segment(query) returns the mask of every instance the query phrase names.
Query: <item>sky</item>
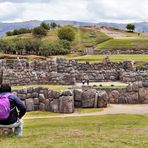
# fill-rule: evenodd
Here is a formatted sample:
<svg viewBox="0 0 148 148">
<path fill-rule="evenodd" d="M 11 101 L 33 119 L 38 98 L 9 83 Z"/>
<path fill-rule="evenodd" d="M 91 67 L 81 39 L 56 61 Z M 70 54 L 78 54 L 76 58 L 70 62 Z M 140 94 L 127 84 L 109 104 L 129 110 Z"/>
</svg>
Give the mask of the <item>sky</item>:
<svg viewBox="0 0 148 148">
<path fill-rule="evenodd" d="M 0 22 L 18 22 L 32 20 L 71 20 L 87 22 L 112 22 L 119 23 L 140 22 L 147 22 L 148 20 L 148 0 L 0 0 Z"/>
</svg>

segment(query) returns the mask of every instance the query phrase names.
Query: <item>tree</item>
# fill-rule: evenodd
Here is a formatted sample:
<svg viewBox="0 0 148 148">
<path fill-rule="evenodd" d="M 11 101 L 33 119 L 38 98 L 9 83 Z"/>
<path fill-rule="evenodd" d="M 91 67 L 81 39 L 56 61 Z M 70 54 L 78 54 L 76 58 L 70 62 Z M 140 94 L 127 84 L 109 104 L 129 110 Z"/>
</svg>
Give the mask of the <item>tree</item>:
<svg viewBox="0 0 148 148">
<path fill-rule="evenodd" d="M 58 26 L 55 22 L 51 22 L 50 25 L 51 28 L 53 29 L 57 27 Z"/>
<path fill-rule="evenodd" d="M 131 32 L 133 32 L 135 29 L 135 25 L 133 24 L 127 24 L 126 28 Z"/>
<path fill-rule="evenodd" d="M 71 28 L 73 27 L 67 26 L 63 27 L 62 28 L 58 30 L 58 36 L 60 40 L 62 40 L 73 41 L 75 38 L 75 33 L 73 29 Z"/>
<path fill-rule="evenodd" d="M 7 34 L 5 35 L 9 36 L 13 36 L 13 32 L 9 31 L 5 33 Z"/>
<path fill-rule="evenodd" d="M 41 38 L 42 37 L 47 35 L 47 30 L 40 26 L 35 28 L 34 28 L 32 32 L 34 36 Z"/>
<path fill-rule="evenodd" d="M 44 22 L 43 21 L 40 25 L 40 27 L 42 27 L 47 30 L 50 30 L 50 28 L 49 24 L 47 24 Z"/>
</svg>

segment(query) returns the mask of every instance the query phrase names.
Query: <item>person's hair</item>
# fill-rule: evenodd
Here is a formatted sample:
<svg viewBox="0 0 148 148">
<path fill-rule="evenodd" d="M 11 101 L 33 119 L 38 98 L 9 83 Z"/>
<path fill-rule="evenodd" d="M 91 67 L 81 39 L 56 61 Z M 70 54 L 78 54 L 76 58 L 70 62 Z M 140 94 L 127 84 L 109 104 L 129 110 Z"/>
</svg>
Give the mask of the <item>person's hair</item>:
<svg viewBox="0 0 148 148">
<path fill-rule="evenodd" d="M 0 89 L 0 93 L 9 92 L 11 92 L 11 86 L 8 84 L 1 84 Z"/>
</svg>

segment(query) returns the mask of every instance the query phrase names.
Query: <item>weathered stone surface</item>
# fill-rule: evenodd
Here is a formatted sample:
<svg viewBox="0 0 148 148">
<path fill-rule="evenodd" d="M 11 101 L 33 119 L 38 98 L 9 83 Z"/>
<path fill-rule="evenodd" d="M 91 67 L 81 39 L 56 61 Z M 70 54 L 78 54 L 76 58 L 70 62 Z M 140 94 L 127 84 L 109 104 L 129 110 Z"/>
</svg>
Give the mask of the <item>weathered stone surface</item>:
<svg viewBox="0 0 148 148">
<path fill-rule="evenodd" d="M 52 112 L 58 113 L 59 111 L 59 99 L 54 99 L 54 100 L 50 102 L 50 108 Z"/>
<path fill-rule="evenodd" d="M 34 97 L 32 95 L 32 93 L 27 93 L 27 99 Z"/>
<path fill-rule="evenodd" d="M 32 95 L 33 98 L 38 98 L 39 96 L 40 95 L 36 92 L 32 93 Z"/>
<path fill-rule="evenodd" d="M 148 88 L 140 88 L 139 91 L 139 102 L 145 104 L 143 103 L 148 103 Z"/>
<path fill-rule="evenodd" d="M 40 103 L 39 98 L 34 98 L 34 103 L 35 105 L 39 105 Z"/>
<path fill-rule="evenodd" d="M 33 92 L 33 88 L 32 87 L 28 87 L 30 88 L 27 88 L 27 93 L 32 93 Z"/>
<path fill-rule="evenodd" d="M 90 89 L 88 90 L 83 92 L 82 95 L 82 107 L 86 108 L 90 108 L 94 107 L 96 92 L 98 92 L 94 89 Z"/>
<path fill-rule="evenodd" d="M 74 111 L 74 100 L 73 96 L 64 96 L 60 97 L 59 101 L 60 99 L 59 109 L 60 113 L 73 113 Z"/>
<path fill-rule="evenodd" d="M 82 90 L 74 90 L 74 100 L 76 101 L 80 101 L 81 103 L 82 99 Z"/>
<path fill-rule="evenodd" d="M 129 104 L 138 104 L 139 102 L 139 97 L 137 92 L 133 92 L 126 94 L 126 103 Z"/>
<path fill-rule="evenodd" d="M 127 89 L 127 92 L 131 92 L 133 89 L 132 84 L 129 84 L 126 89 Z"/>
<path fill-rule="evenodd" d="M 34 111 L 39 111 L 39 105 L 34 105 Z"/>
<path fill-rule="evenodd" d="M 109 95 L 109 102 L 115 104 L 113 103 L 118 103 L 119 97 L 120 95 L 118 91 L 117 90 L 113 90 Z"/>
<path fill-rule="evenodd" d="M 133 91 L 137 92 L 139 89 L 139 83 L 137 82 L 135 82 L 131 85 L 134 85 L 132 87 Z"/>
<path fill-rule="evenodd" d="M 65 90 L 67 91 L 63 91 L 60 95 L 61 96 L 73 96 L 73 94 L 72 90 Z"/>
<path fill-rule="evenodd" d="M 50 94 L 48 94 L 50 98 L 58 99 L 60 96 L 60 92 L 55 91 L 51 91 Z"/>
<path fill-rule="evenodd" d="M 25 94 L 18 94 L 18 96 L 21 100 L 25 100 L 27 97 L 27 95 Z"/>
<path fill-rule="evenodd" d="M 82 102 L 76 101 L 74 101 L 74 107 L 79 108 L 82 106 Z"/>
<path fill-rule="evenodd" d="M 45 103 L 46 99 L 44 95 L 45 94 L 39 94 L 39 100 L 40 102 Z"/>
<path fill-rule="evenodd" d="M 46 111 L 50 111 L 50 103 L 49 99 L 46 99 L 45 104 L 45 109 Z"/>
<path fill-rule="evenodd" d="M 45 104 L 44 103 L 40 103 L 39 108 L 40 111 L 45 111 Z"/>
<path fill-rule="evenodd" d="M 108 101 L 108 96 L 106 92 L 105 91 L 101 91 L 99 92 L 98 93 L 98 98 L 99 96 L 98 102 L 98 106 L 99 108 L 106 107 L 107 107 Z"/>
<path fill-rule="evenodd" d="M 26 103 L 27 111 L 34 111 L 34 103 L 33 99 L 26 99 Z"/>
<path fill-rule="evenodd" d="M 148 87 L 148 82 L 144 82 L 142 83 L 143 87 Z"/>
</svg>

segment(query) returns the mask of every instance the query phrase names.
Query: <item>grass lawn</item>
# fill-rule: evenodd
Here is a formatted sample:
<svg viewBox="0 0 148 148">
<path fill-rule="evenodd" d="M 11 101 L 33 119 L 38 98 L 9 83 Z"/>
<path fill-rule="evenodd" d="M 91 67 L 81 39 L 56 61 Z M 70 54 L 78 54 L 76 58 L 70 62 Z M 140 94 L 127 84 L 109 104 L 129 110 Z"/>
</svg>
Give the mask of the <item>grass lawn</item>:
<svg viewBox="0 0 148 148">
<path fill-rule="evenodd" d="M 109 57 L 111 61 L 112 62 L 116 62 L 131 61 L 135 61 L 136 64 L 142 64 L 148 62 L 148 55 L 134 54 L 136 55 L 132 54 L 120 54 L 118 55 L 91 55 L 81 56 L 75 57 L 72 59 L 76 59 L 80 62 L 87 62 L 85 61 L 92 62 L 102 62 L 105 57 L 108 56 L 109 56 Z"/>
<path fill-rule="evenodd" d="M 104 110 L 101 108 L 79 108 L 77 109 L 80 114 L 89 113 L 100 112 Z"/>
<path fill-rule="evenodd" d="M 100 148 L 148 148 L 148 116 L 146 115 L 102 115 L 104 116 L 81 117 L 60 118 L 44 119 L 38 119 L 24 120 L 24 136 L 21 138 L 17 138 L 13 136 L 0 136 L 0 147 L 3 148 Z"/>
<path fill-rule="evenodd" d="M 46 112 L 36 111 L 34 112 L 28 112 L 26 113 L 26 117 L 30 117 L 43 116 L 57 116 L 62 115 L 62 114 L 50 112 Z"/>
<path fill-rule="evenodd" d="M 33 87 L 33 88 L 40 87 L 47 88 L 53 90 L 59 91 L 63 91 L 69 87 L 65 85 L 66 86 L 62 85 L 25 85 L 27 86 L 23 85 L 25 86 L 12 86 L 12 89 L 15 90 L 26 88 Z"/>
<path fill-rule="evenodd" d="M 130 49 L 134 48 L 139 49 L 148 49 L 148 38 L 120 38 L 118 39 L 111 39 L 107 41 L 100 44 L 99 43 L 97 47 L 98 51 L 100 49 Z"/>
</svg>

